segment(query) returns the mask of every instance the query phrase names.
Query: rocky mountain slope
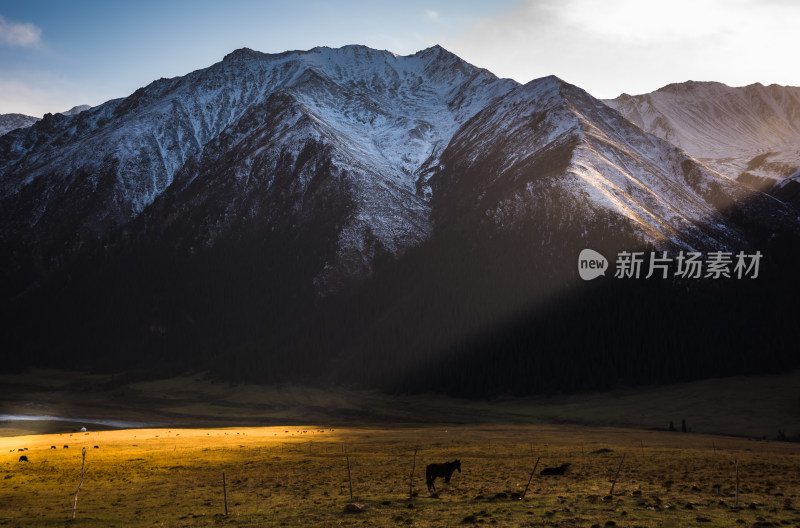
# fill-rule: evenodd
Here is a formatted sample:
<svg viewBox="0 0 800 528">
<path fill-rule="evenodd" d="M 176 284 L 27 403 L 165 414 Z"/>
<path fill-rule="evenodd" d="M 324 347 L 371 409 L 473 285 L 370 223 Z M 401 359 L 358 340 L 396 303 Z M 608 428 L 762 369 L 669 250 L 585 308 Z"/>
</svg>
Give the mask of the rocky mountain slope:
<svg viewBox="0 0 800 528">
<path fill-rule="evenodd" d="M 72 361 L 95 369 L 176 371 L 203 367 L 235 380 L 346 383 L 397 390 L 502 391 L 505 383 L 520 392 L 551 390 L 564 382 L 572 390 L 606 386 L 618 373 L 585 350 L 583 339 L 604 339 L 616 365 L 631 360 L 641 348 L 638 332 L 666 337 L 650 347 L 654 358 L 626 372 L 630 382 L 719 374 L 719 353 L 744 346 L 740 360 L 724 367 L 735 373 L 747 368 L 754 343 L 772 341 L 778 364 L 785 359 L 783 319 L 793 317 L 793 308 L 753 332 L 733 302 L 716 307 L 722 297 L 757 304 L 768 287 L 717 291 L 714 285 L 686 310 L 686 287 L 670 282 L 584 288 L 577 279 L 575 256 L 587 246 L 611 256 L 625 250 L 774 250 L 772 304 L 788 290 L 778 249 L 795 247 L 799 214 L 790 206 L 713 170 L 669 142 L 648 133 L 599 100 L 555 76 L 521 85 L 469 64 L 438 46 L 404 57 L 359 46 L 268 54 L 241 48 L 211 67 L 178 78 L 158 80 L 128 96 L 77 113 L 48 115 L 30 127 L 0 136 L 0 295 L 6 345 L 42 367 Z M 736 327 L 718 345 L 708 345 L 708 328 Z M 581 359 L 581 375 L 567 379 L 558 372 Z M 442 384 L 441 375 L 460 368 L 455 385 Z M 636 305 L 643 297 L 660 300 L 648 309 Z M 505 359 L 496 366 L 488 357 L 496 352 Z M 703 358 L 695 369 L 687 367 L 698 353 Z"/>
<path fill-rule="evenodd" d="M 64 112 L 61 112 L 61 114 L 71 116 L 71 115 L 75 115 L 87 110 L 91 109 L 91 105 L 77 105 Z"/>
<path fill-rule="evenodd" d="M 641 240 L 656 245 L 700 248 L 726 245 L 737 241 L 736 231 L 729 226 L 721 213 L 733 204 L 763 198 L 729 179 L 706 169 L 670 143 L 648 135 L 581 89 L 550 76 L 520 87 L 490 105 L 456 135 L 448 148 L 445 168 L 437 178 L 435 198 L 442 202 L 455 203 L 454 193 L 468 198 L 467 208 L 477 207 L 501 225 L 523 215 L 562 215 L 548 222 L 574 222 L 576 230 L 581 225 L 590 225 L 598 216 L 624 219 L 639 233 Z"/>
<path fill-rule="evenodd" d="M 22 114 L 2 114 L 0 117 L 0 136 L 19 128 L 28 128 L 41 119 L 39 118 Z M 89 105 L 78 105 L 64 112 L 61 112 L 62 115 L 74 115 L 91 108 Z"/>
<path fill-rule="evenodd" d="M 730 87 L 720 83 L 691 81 L 666 86 L 652 93 L 634 96 L 625 94 L 605 102 L 622 113 L 629 120 L 646 131 L 671 142 L 716 170 L 755 188 L 768 189 L 800 168 L 800 88 L 755 84 L 744 87 Z"/>
<path fill-rule="evenodd" d="M 301 167 L 297 157 L 308 148 L 327 151 L 321 160 L 344 179 L 352 206 L 340 231 L 340 253 L 330 265 L 332 272 L 368 269 L 374 240 L 393 255 L 425 238 L 429 231 L 424 168 L 435 161 L 454 131 L 491 99 L 508 91 L 514 84 L 468 64 L 437 46 L 406 58 L 358 46 L 336 49 L 318 48 L 309 51 L 267 55 L 244 49 L 230 54 L 220 63 L 182 78 L 159 80 L 124 99 L 112 101 L 74 116 L 48 115 L 36 126 L 5 137 L 0 142 L 0 200 L 3 204 L 3 245 L 34 248 L 33 268 L 45 271 L 71 258 L 90 240 L 96 240 L 140 214 L 178 178 L 174 193 L 211 178 L 216 186 L 260 185 L 265 192 L 278 164 L 290 172 Z M 226 221 L 214 218 L 215 225 L 197 235 L 196 243 L 209 244 L 226 228 Z M 292 174 L 293 192 L 300 196 L 307 191 L 308 178 Z M 247 195 L 241 187 L 228 198 L 233 201 Z M 230 203 L 222 214 L 230 216 L 237 205 Z M 256 215 L 256 211 L 235 211 L 238 216 Z"/>
<path fill-rule="evenodd" d="M 22 114 L 10 113 L 12 114 L 4 114 L 0 115 L 0 137 L 10 131 L 20 128 L 25 128 L 31 126 L 40 119 Z"/>
<path fill-rule="evenodd" d="M 267 55 L 244 48 L 229 55 L 222 62 L 180 78 L 161 79 L 127 97 L 80 112 L 49 115 L 32 127 L 16 131 L 0 139 L 0 220 L 0 245 L 17 256 L 6 268 L 22 288 L 79 257 L 90 246 L 142 215 L 148 228 L 156 230 L 184 221 L 179 247 L 188 252 L 212 245 L 250 221 L 273 229 L 298 225 L 316 214 L 315 196 L 331 196 L 329 189 L 338 188 L 338 204 L 326 214 L 336 216 L 336 247 L 314 279 L 321 291 L 336 290 L 370 273 L 376 254 L 398 255 L 430 236 L 430 179 L 442 170 L 441 154 L 450 143 L 456 165 L 477 159 L 517 182 L 519 172 L 563 143 L 562 157 L 570 160 L 550 182 L 573 201 L 556 210 L 582 221 L 600 210 L 631 222 L 644 241 L 698 247 L 737 239 L 719 216 L 721 209 L 748 194 L 739 186 L 713 175 L 666 143 L 656 143 L 579 89 L 569 99 L 558 94 L 560 82 L 552 78 L 523 87 L 471 65 L 437 46 L 405 58 L 359 46 Z M 531 186 L 502 202 L 490 204 L 499 223 L 515 209 L 537 209 Z M 151 213 L 144 210 L 169 189 L 166 197 Z M 500 140 L 495 134 L 518 135 L 516 140 Z M 503 152 L 490 152 L 501 141 Z M 440 185 L 444 197 L 451 185 Z"/>
</svg>

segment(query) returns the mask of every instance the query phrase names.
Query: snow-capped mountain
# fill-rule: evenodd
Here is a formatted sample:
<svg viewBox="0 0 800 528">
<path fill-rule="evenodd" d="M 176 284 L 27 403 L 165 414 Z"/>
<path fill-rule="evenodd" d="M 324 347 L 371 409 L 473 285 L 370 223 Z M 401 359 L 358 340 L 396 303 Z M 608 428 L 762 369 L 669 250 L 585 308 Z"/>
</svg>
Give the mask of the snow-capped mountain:
<svg viewBox="0 0 800 528">
<path fill-rule="evenodd" d="M 800 87 L 766 86 L 759 84 L 733 88 L 717 82 L 690 82 L 671 84 L 649 94 L 633 96 L 625 94 L 605 102 L 622 113 L 629 120 L 646 131 L 671 142 L 716 170 L 755 188 L 768 189 L 800 168 Z"/>
<path fill-rule="evenodd" d="M 558 390 L 560 383 L 596 388 L 616 382 L 622 364 L 629 382 L 718 374 L 728 350 L 738 351 L 734 372 L 751 372 L 752 358 L 767 342 L 780 360 L 795 358 L 796 305 L 793 282 L 800 217 L 789 203 L 797 203 L 798 175 L 790 176 L 771 197 L 709 167 L 713 163 L 643 130 L 656 122 L 632 119 L 555 76 L 521 84 L 497 77 L 436 46 L 405 57 L 356 45 L 268 54 L 241 48 L 211 67 L 172 79 L 160 79 L 124 98 L 79 111 L 51 115 L 0 137 L 0 314 L 5 345 L 41 367 L 77 363 L 94 368 L 210 369 L 235 379 L 266 381 L 307 380 L 418 390 L 440 390 L 444 379 L 455 379 L 457 392 L 482 383 L 488 392 Z M 762 251 L 768 261 L 766 282 L 742 282 L 742 289 L 651 280 L 617 287 L 613 279 L 584 285 L 577 277 L 574 258 L 586 247 L 612 257 L 622 251 Z M 675 128 L 711 157 L 751 144 L 762 136 L 743 125 L 735 132 L 723 128 L 734 117 L 718 115 L 722 148 L 695 129 Z M 771 121 L 776 146 L 792 142 L 790 103 L 776 97 L 747 122 Z M 608 343 L 603 355 L 590 354 L 597 338 Z M 569 372 L 578 363 L 584 365 L 581 384 Z M 652 358 L 642 362 L 643 339 Z"/>
<path fill-rule="evenodd" d="M 433 167 L 453 133 L 492 99 L 506 93 L 516 85 L 473 66 L 437 46 L 407 57 L 358 46 L 269 55 L 242 48 L 219 63 L 181 78 L 161 79 L 131 95 L 73 115 L 47 115 L 35 126 L 4 137 L 0 145 L 1 194 L 4 244 L 34 247 L 58 254 L 79 252 L 82 245 L 133 219 L 175 182 L 174 194 L 206 184 L 236 189 L 227 204 L 215 202 L 224 217 L 259 214 L 235 209 L 247 194 L 241 186 L 260 184 L 257 192 L 268 192 L 277 169 L 293 170 L 301 166 L 305 147 L 328 149 L 323 162 L 345 182 L 351 206 L 340 232 L 339 256 L 327 268 L 360 271 L 369 266 L 374 239 L 393 255 L 425 238 L 429 233 L 426 168 Z M 208 229 L 200 229 L 193 243 L 209 244 L 225 230 L 226 219 L 207 219 Z M 289 185 L 295 197 L 303 196 L 310 180 L 298 172 Z M 40 260 L 35 265 L 47 269 L 52 264 Z"/>
<path fill-rule="evenodd" d="M 26 128 L 31 126 L 40 120 L 40 118 L 35 117 L 22 114 L 2 114 L 0 117 L 0 136 L 19 128 Z M 62 115 L 74 115 L 91 108 L 89 105 L 78 105 L 80 106 L 75 106 L 65 112 L 61 112 Z"/>
<path fill-rule="evenodd" d="M 438 46 L 404 57 L 359 46 L 268 54 L 241 48 L 210 67 L 179 78 L 161 79 L 125 98 L 78 112 L 48 115 L 30 128 L 17 130 L 0 138 L 0 243 L 13 258 L 11 276 L 47 275 L 98 243 L 108 246 L 110 233 L 119 227 L 140 240 L 170 230 L 173 248 L 191 254 L 247 229 L 289 230 L 335 220 L 334 249 L 314 278 L 319 291 L 334 291 L 370 274 L 375 258 L 385 253 L 396 257 L 431 236 L 431 218 L 444 218 L 462 199 L 501 226 L 528 212 L 548 216 L 556 226 L 568 218 L 578 232 L 582 223 L 621 220 L 644 242 L 685 247 L 725 246 L 740 237 L 720 214 L 729 206 L 759 196 L 698 164 L 671 145 L 647 135 L 585 92 L 551 77 L 523 86 L 471 65 Z M 139 217 L 142 231 L 126 227 Z M 431 213 L 431 199 L 440 206 Z M 652 129 L 653 119 L 641 124 Z"/>
<path fill-rule="evenodd" d="M 20 128 L 25 128 L 31 126 L 40 119 L 38 118 L 21 114 L 12 113 L 10 114 L 0 114 L 0 137 L 10 131 Z"/>
<path fill-rule="evenodd" d="M 78 114 L 84 111 L 91 109 L 91 105 L 76 105 L 78 106 L 74 106 L 68 110 L 63 112 L 61 112 L 61 114 L 69 116 Z"/>
<path fill-rule="evenodd" d="M 434 198 L 453 205 L 456 195 L 467 198 L 466 207 L 483 211 L 497 224 L 513 223 L 520 217 L 541 216 L 546 210 L 550 224 L 574 223 L 575 230 L 609 218 L 624 219 L 643 240 L 661 246 L 696 247 L 724 246 L 737 240 L 737 235 L 722 214 L 731 204 L 765 199 L 730 179 L 708 170 L 669 142 L 647 134 L 586 92 L 555 77 L 549 77 L 531 82 L 494 101 L 456 134 L 443 157 L 445 167 L 434 179 Z M 543 231 L 541 245 L 547 244 L 548 233 Z"/>
</svg>

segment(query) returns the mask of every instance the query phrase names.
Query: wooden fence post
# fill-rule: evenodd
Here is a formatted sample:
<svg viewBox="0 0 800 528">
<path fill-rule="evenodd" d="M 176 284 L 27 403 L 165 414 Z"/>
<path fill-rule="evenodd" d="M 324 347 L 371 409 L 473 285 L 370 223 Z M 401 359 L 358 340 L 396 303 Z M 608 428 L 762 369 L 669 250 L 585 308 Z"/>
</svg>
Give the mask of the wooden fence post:
<svg viewBox="0 0 800 528">
<path fill-rule="evenodd" d="M 539 460 L 540 462 L 540 457 L 537 457 L 537 460 L 531 473 L 525 489 L 522 495 L 521 499 L 524 499 L 528 490 L 533 477 L 538 466 Z"/>
<path fill-rule="evenodd" d="M 614 487 L 615 487 L 617 480 L 621 470 L 621 468 L 624 462 L 626 454 L 624 452 L 617 471 L 611 487 L 610 489 L 609 496 L 613 496 Z"/>
<path fill-rule="evenodd" d="M 225 473 L 224 470 L 222 473 L 223 483 L 224 507 L 225 516 L 228 516 L 228 504 L 227 499 L 226 480 Z"/>
<path fill-rule="evenodd" d="M 79 484 L 78 485 L 73 498 L 73 503 L 71 515 L 71 521 L 74 521 L 76 513 L 76 509 L 78 494 L 82 486 L 84 480 L 85 472 L 85 466 L 86 450 L 85 446 L 82 450 L 82 464 Z"/>
<path fill-rule="evenodd" d="M 413 499 L 413 475 L 414 475 L 416 459 L 417 449 L 415 449 L 414 452 L 413 459 L 412 468 L 409 481 L 409 499 Z"/>
<path fill-rule="evenodd" d="M 346 458 L 348 475 L 348 478 L 350 497 L 351 502 L 353 499 L 352 482 L 351 477 L 351 473 L 349 459 L 349 455 L 345 454 Z"/>
</svg>

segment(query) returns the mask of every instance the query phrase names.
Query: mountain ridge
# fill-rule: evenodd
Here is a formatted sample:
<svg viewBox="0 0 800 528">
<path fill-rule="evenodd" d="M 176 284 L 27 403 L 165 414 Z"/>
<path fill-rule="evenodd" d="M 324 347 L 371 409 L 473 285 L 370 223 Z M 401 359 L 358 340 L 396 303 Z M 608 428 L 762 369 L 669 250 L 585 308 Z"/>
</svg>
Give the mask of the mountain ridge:
<svg viewBox="0 0 800 528">
<path fill-rule="evenodd" d="M 731 180 L 706 169 L 668 142 L 649 136 L 582 90 L 555 77 L 551 76 L 529 82 L 483 111 L 497 107 L 502 115 L 493 117 L 478 130 L 467 127 L 458 132 L 449 148 L 457 147 L 468 133 L 481 139 L 461 147 L 459 157 L 466 159 L 482 156 L 509 160 L 534 155 L 545 145 L 555 145 L 571 136 L 576 143 L 568 162 L 556 172 L 560 179 L 572 179 L 564 186 L 564 195 L 573 194 L 586 203 L 583 208 L 589 218 L 593 209 L 603 209 L 628 218 L 641 228 L 643 239 L 660 245 L 708 247 L 742 240 L 730 231 L 718 230 L 709 235 L 696 230 L 698 225 L 721 225 L 725 223 L 721 215 L 731 204 L 760 196 Z M 544 137 L 538 130 L 531 136 L 522 121 L 514 115 L 520 107 L 504 112 L 499 105 L 529 105 L 522 115 L 530 111 L 536 127 L 550 127 Z M 518 141 L 505 140 L 504 152 L 490 154 L 480 150 L 493 143 L 492 135 L 497 131 L 501 134 L 513 129 Z M 561 208 L 574 214 L 576 206 Z M 502 207 L 495 212 L 502 217 Z M 501 167 L 498 177 L 506 170 Z"/>
<path fill-rule="evenodd" d="M 773 84 L 768 86 L 758 83 L 742 87 L 730 87 L 722 83 L 689 81 L 685 83 L 673 83 L 648 94 L 632 96 L 624 94 L 614 99 L 604 101 L 646 131 L 671 142 L 706 163 L 709 167 L 756 189 L 768 190 L 800 168 L 800 105 L 800 88 Z"/>
<path fill-rule="evenodd" d="M 268 54 L 241 47 L 214 65 L 177 78 L 156 80 L 129 96 L 71 114 L 48 115 L 30 128 L 17 130 L 0 138 L 0 220 L 0 243 L 12 254 L 29 247 L 27 254 L 9 266 L 20 282 L 37 282 L 79 256 L 87 245 L 116 243 L 104 240 L 143 214 L 149 227 L 176 218 L 149 207 L 169 190 L 171 203 L 200 203 L 187 190 L 225 200 L 184 230 L 194 241 L 186 240 L 185 252 L 211 245 L 242 220 L 270 210 L 264 222 L 296 222 L 308 186 L 314 177 L 297 178 L 279 195 L 246 184 L 252 179 L 270 187 L 277 166 L 296 175 L 304 173 L 298 159 L 308 141 L 322 155 L 312 173 L 323 164 L 348 196 L 340 205 L 336 256 L 329 256 L 315 281 L 321 292 L 338 290 L 371 274 L 375 258 L 385 253 L 395 259 L 431 235 L 438 214 L 431 210 L 435 179 L 445 168 L 441 156 L 456 149 L 461 163 L 478 156 L 498 158 L 500 172 L 527 170 L 525 157 L 541 155 L 561 132 L 573 139 L 569 161 L 538 203 L 566 199 L 560 212 L 575 223 L 595 216 L 595 208 L 625 219 L 643 242 L 692 249 L 743 244 L 743 235 L 721 216 L 733 203 L 760 202 L 749 209 L 765 211 L 764 198 L 698 164 L 667 143 L 657 144 L 587 93 L 552 75 L 521 85 L 470 64 L 438 45 L 403 57 L 358 45 Z M 513 209 L 530 211 L 535 200 L 529 180 L 528 196 L 520 192 L 485 207 L 499 224 Z M 261 127 L 259 116 L 278 100 L 293 108 L 284 119 Z M 666 92 L 707 89 L 707 82 L 665 87 Z M 528 131 L 544 123 L 551 131 L 544 137 Z M 496 134 L 517 129 L 524 142 Z M 238 182 L 239 195 L 223 190 L 230 182 Z M 493 141 L 510 144 L 491 153 Z M 519 113 L 529 113 L 531 122 L 520 121 Z M 492 121 L 476 130 L 475 120 Z M 272 141 L 273 134 L 284 135 L 283 141 Z M 263 196 L 253 203 L 249 193 Z"/>
<path fill-rule="evenodd" d="M 151 369 L 160 373 L 205 367 L 233 380 L 344 384 L 404 391 L 442 390 L 466 395 L 603 388 L 619 376 L 633 383 L 742 372 L 751 367 L 756 343 L 770 343 L 774 350 L 761 369 L 788 363 L 795 308 L 786 300 L 793 278 L 785 275 L 798 234 L 798 213 L 788 205 L 715 171 L 674 145 L 647 132 L 583 90 L 551 75 L 522 85 L 472 65 L 438 46 L 403 57 L 359 45 L 266 55 L 243 47 L 211 66 L 180 77 L 155 81 L 127 96 L 73 115 L 47 115 L 35 125 L 0 136 L 0 255 L 3 259 L 2 312 L 8 344 L 37 366 L 62 365 L 69 358 L 95 369 Z M 727 290 L 708 280 L 689 285 L 671 281 L 581 283 L 574 268 L 577 254 L 587 246 L 611 257 L 622 251 L 763 251 L 776 260 L 763 283 L 736 283 Z M 739 301 L 765 315 L 764 291 L 778 314 L 753 328 Z M 613 361 L 589 353 L 592 338 L 604 343 Z M 715 346 L 706 327 L 719 330 L 732 325 Z M 637 363 L 643 340 L 649 345 L 653 358 Z M 731 347 L 742 353 L 730 364 L 720 360 Z M 620 375 L 612 366 L 631 365 Z"/>
<path fill-rule="evenodd" d="M 0 197 L 12 202 L 11 194 L 26 196 L 23 200 L 15 199 L 8 207 L 7 222 L 28 216 L 27 224 L 38 225 L 48 222 L 47 211 L 22 210 L 19 205 L 38 201 L 37 197 L 47 193 L 66 196 L 62 205 L 49 208 L 63 209 L 80 198 L 69 193 L 83 184 L 104 188 L 104 194 L 93 194 L 105 202 L 108 213 L 101 218 L 92 212 L 74 230 L 88 233 L 75 237 L 63 231 L 50 237 L 59 241 L 73 239 L 69 246 L 79 249 L 82 237 L 98 237 L 139 214 L 171 185 L 179 169 L 202 154 L 205 146 L 276 89 L 295 90 L 313 119 L 325 124 L 348 151 L 361 152 L 357 162 L 374 175 L 366 183 L 381 179 L 399 199 L 414 202 L 419 187 L 424 194 L 424 181 L 417 182 L 413 173 L 425 159 L 435 163 L 436 154 L 458 123 L 475 112 L 474 101 L 500 94 L 512 84 L 468 64 L 441 48 L 431 48 L 403 58 L 357 46 L 334 49 L 315 48 L 308 51 L 268 55 L 244 49 L 230 53 L 222 62 L 179 78 L 157 80 L 124 99 L 112 101 L 73 117 L 48 116 L 38 127 L 6 136 L 0 144 L 0 167 L 6 173 L 0 185 Z M 376 229 L 390 222 L 364 200 L 362 210 Z M 379 232 L 381 243 L 395 253 L 400 249 L 391 232 Z M 68 181 L 57 172 L 90 174 L 88 180 Z M 353 225 L 354 237 L 363 237 L 365 225 Z M 462 100 L 449 101 L 463 83 Z M 65 223 L 58 214 L 53 222 L 56 232 Z M 425 228 L 411 235 L 413 241 L 425 235 Z M 387 97 L 401 104 L 394 110 Z M 415 115 L 415 120 L 407 120 L 404 115 Z M 424 223 L 417 219 L 411 225 Z"/>
<path fill-rule="evenodd" d="M 38 118 L 18 113 L 0 114 L 0 136 L 19 128 L 26 128 L 32 125 L 40 119 Z"/>
</svg>

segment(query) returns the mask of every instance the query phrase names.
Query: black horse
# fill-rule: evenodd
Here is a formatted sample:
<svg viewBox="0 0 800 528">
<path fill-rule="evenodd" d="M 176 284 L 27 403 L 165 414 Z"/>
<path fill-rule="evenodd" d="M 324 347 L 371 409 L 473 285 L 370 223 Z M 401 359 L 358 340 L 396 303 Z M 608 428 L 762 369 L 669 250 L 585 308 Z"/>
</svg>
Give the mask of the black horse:
<svg viewBox="0 0 800 528">
<path fill-rule="evenodd" d="M 445 483 L 449 483 L 452 476 L 455 470 L 461 471 L 461 461 L 457 459 L 452 462 L 438 463 L 429 464 L 426 468 L 426 482 L 429 491 L 435 491 L 435 487 L 434 482 L 435 478 L 440 477 L 444 478 Z"/>
</svg>

